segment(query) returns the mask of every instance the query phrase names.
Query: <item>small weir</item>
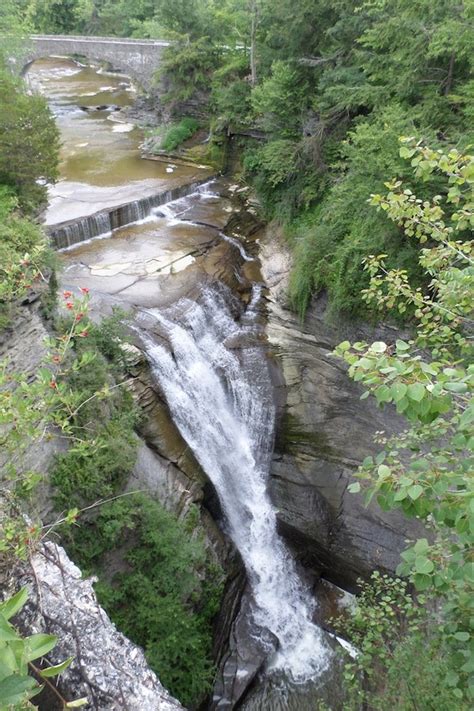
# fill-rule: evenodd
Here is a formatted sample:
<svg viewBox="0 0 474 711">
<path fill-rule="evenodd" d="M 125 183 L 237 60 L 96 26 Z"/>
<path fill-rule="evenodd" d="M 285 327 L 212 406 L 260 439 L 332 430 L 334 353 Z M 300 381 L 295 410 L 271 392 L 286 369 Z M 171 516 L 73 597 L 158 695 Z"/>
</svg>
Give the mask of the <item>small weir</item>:
<svg viewBox="0 0 474 711">
<path fill-rule="evenodd" d="M 143 220 L 150 216 L 154 209 L 176 200 L 186 197 L 195 192 L 202 186 L 209 182 L 209 175 L 200 181 L 196 181 L 189 184 L 180 186 L 129 202 L 115 207 L 107 208 L 96 213 L 73 220 L 50 226 L 47 229 L 52 245 L 55 249 L 64 249 L 84 241 L 103 235 L 111 234 L 114 230 Z"/>
</svg>

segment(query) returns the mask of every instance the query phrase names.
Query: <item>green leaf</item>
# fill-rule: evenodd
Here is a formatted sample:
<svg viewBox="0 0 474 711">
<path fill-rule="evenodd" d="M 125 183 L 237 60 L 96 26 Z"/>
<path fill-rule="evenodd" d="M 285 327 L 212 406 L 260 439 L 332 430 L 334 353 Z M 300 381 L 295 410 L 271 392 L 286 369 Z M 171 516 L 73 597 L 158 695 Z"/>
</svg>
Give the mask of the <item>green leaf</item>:
<svg viewBox="0 0 474 711">
<path fill-rule="evenodd" d="M 386 402 L 390 402 L 392 398 L 391 391 L 389 387 L 385 385 L 381 385 L 381 386 L 377 388 L 374 392 L 376 398 L 379 403 Z"/>
<path fill-rule="evenodd" d="M 422 400 L 426 392 L 425 386 L 421 383 L 413 383 L 408 386 L 407 394 L 410 399 L 419 402 Z"/>
<path fill-rule="evenodd" d="M 40 673 L 41 676 L 46 678 L 53 677 L 62 673 L 65 669 L 69 667 L 74 658 L 75 657 L 70 657 L 61 663 L 41 670 Z"/>
<path fill-rule="evenodd" d="M 50 370 L 46 368 L 40 368 L 37 372 L 37 377 L 38 379 L 43 381 L 44 382 L 48 382 L 51 380 L 51 376 L 52 374 Z"/>
<path fill-rule="evenodd" d="M 1 614 L 0 616 L 0 641 L 10 641 L 18 639 L 18 635 L 11 625 L 7 621 Z"/>
<path fill-rule="evenodd" d="M 415 569 L 417 573 L 424 574 L 428 574 L 432 573 L 434 569 L 434 565 L 431 560 L 430 560 L 424 556 L 418 556 L 415 560 Z"/>
<path fill-rule="evenodd" d="M 395 493 L 394 497 L 394 501 L 401 501 L 407 498 L 407 493 L 406 489 L 401 489 Z"/>
<path fill-rule="evenodd" d="M 459 641 L 465 642 L 469 641 L 471 635 L 467 632 L 459 631 L 461 632 L 457 632 L 454 634 L 454 638 Z"/>
<path fill-rule="evenodd" d="M 376 353 L 380 353 L 380 354 L 385 352 L 387 348 L 387 344 L 383 342 L 373 342 L 369 349 Z"/>
<path fill-rule="evenodd" d="M 408 488 L 408 493 L 409 497 L 413 500 L 415 500 L 419 498 L 423 492 L 423 488 L 418 484 L 414 484 Z"/>
<path fill-rule="evenodd" d="M 20 671 L 20 665 L 10 645 L 0 645 L 0 680 L 10 675 L 11 673 Z"/>
<path fill-rule="evenodd" d="M 452 381 L 454 382 L 448 382 L 444 384 L 444 387 L 448 390 L 455 393 L 463 393 L 467 391 L 468 387 L 466 383 L 457 381 Z"/>
<path fill-rule="evenodd" d="M 0 699 L 3 708 L 19 703 L 25 698 L 25 694 L 36 686 L 36 680 L 26 675 L 19 675 L 15 674 L 6 678 L 0 682 Z"/>
<path fill-rule="evenodd" d="M 410 349 L 410 345 L 404 341 L 397 338 L 396 343 L 396 347 L 397 351 L 401 351 L 402 352 L 406 351 Z"/>
<path fill-rule="evenodd" d="M 53 649 L 57 641 L 57 636 L 40 633 L 25 638 L 26 651 L 25 653 L 26 661 L 31 661 L 39 658 L 43 656 Z"/>
<path fill-rule="evenodd" d="M 420 538 L 422 539 L 418 539 L 413 547 L 413 550 L 417 553 L 421 553 L 426 552 L 429 548 L 429 544 L 427 539 L 425 538 Z"/>
<path fill-rule="evenodd" d="M 397 402 L 404 398 L 407 392 L 407 386 L 403 383 L 394 383 L 390 388 L 392 396 L 394 401 Z"/>
<path fill-rule="evenodd" d="M 415 573 L 413 580 L 415 586 L 418 591 L 422 591 L 428 589 L 431 585 L 431 577 L 428 575 Z"/>
<path fill-rule="evenodd" d="M 343 353 L 349 350 L 351 346 L 351 345 L 349 341 L 344 341 L 337 346 L 337 351 L 341 353 Z"/>
<path fill-rule="evenodd" d="M 403 413 L 409 406 L 409 401 L 407 397 L 404 397 L 396 403 L 396 408 L 398 413 Z"/>
<path fill-rule="evenodd" d="M 357 482 L 350 484 L 348 487 L 348 491 L 351 493 L 356 493 L 360 492 L 361 488 L 361 486 L 359 482 Z"/>
<path fill-rule="evenodd" d="M 383 464 L 381 464 L 378 468 L 378 475 L 379 479 L 385 479 L 391 476 L 391 469 L 387 466 Z"/>
<path fill-rule="evenodd" d="M 27 600 L 28 596 L 28 591 L 26 587 L 24 587 L 14 595 L 10 598 L 0 605 L 0 612 L 7 621 L 12 617 L 23 607 Z"/>
</svg>

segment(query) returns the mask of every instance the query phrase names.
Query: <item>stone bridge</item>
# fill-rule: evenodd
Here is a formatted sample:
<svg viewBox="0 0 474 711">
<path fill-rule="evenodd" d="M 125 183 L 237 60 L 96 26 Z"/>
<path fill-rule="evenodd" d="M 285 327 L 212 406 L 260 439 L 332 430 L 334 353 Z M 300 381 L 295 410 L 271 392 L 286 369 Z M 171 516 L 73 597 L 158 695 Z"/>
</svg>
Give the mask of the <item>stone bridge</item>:
<svg viewBox="0 0 474 711">
<path fill-rule="evenodd" d="M 146 90 L 150 89 L 155 71 L 159 68 L 164 49 L 170 45 L 168 41 L 110 37 L 45 35 L 33 35 L 30 39 L 29 46 L 21 61 L 23 71 L 34 60 L 51 56 L 67 56 L 76 55 L 85 57 L 92 61 L 106 61 L 115 68 L 123 71 Z"/>
</svg>

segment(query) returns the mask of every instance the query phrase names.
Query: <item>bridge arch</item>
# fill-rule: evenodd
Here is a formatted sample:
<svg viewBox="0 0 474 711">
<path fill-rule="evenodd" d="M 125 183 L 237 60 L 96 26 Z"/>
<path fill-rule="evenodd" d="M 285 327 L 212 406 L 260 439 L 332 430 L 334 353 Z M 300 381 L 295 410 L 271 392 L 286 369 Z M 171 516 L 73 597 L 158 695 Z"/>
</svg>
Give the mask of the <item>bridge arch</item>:
<svg viewBox="0 0 474 711">
<path fill-rule="evenodd" d="M 128 75 L 132 80 L 140 85 L 147 91 L 152 87 L 154 75 L 161 63 L 163 52 L 171 43 L 160 40 L 137 40 L 125 38 L 65 36 L 56 35 L 52 36 L 41 35 L 35 35 L 31 38 L 30 45 L 21 60 L 21 70 L 23 74 L 30 64 L 35 60 L 55 55 L 64 56 L 83 56 L 92 61 L 105 61 Z"/>
</svg>

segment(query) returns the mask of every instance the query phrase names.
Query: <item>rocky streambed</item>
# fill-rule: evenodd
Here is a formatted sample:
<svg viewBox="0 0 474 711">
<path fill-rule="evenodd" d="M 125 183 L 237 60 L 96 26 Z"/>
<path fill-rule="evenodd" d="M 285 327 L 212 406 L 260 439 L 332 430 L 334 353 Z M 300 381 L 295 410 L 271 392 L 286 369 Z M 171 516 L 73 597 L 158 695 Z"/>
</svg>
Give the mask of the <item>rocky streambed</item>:
<svg viewBox="0 0 474 711">
<path fill-rule="evenodd" d="M 137 462 L 127 487 L 145 489 L 180 516 L 196 503 L 200 512 L 198 525 L 227 574 L 226 589 L 215 629 L 216 684 L 202 709 L 314 709 L 322 699 L 332 708 L 340 709 L 338 669 L 327 618 L 348 602 L 343 589 L 355 591 L 357 576 L 366 576 L 376 567 L 393 571 L 409 531 L 401 518 L 381 512 L 375 505 L 366 510 L 357 496 L 346 493 L 351 474 L 366 455 L 376 449 L 372 437 L 377 430 L 395 430 L 399 424 L 391 413 L 385 414 L 360 399 L 360 390 L 346 378 L 344 367 L 332 354 L 333 347 L 346 337 L 375 337 L 368 327 L 329 327 L 324 318 L 324 299 L 315 300 L 303 325 L 288 308 L 286 293 L 292 258 L 271 227 L 264 229 L 240 186 L 221 179 L 209 180 L 205 167 L 180 167 L 151 161 L 140 174 L 136 130 L 116 131 L 107 107 L 125 102 L 129 87 L 120 80 L 59 60 L 49 60 L 38 68 L 36 79 L 50 97 L 64 136 L 62 179 L 52 192 L 47 229 L 64 237 L 62 287 L 90 289 L 92 316 L 99 319 L 117 306 L 125 310 L 134 341 L 129 366 L 133 392 L 144 413 Z M 125 704 L 96 695 L 87 679 L 96 708 L 168 708 L 171 702 L 144 669 L 141 656 L 135 674 L 144 676 L 142 685 L 156 694 L 152 704 L 133 687 Z M 6 354 L 22 350 L 21 329 L 4 347 Z M 64 656 L 76 654 L 67 635 L 57 649 Z M 98 111 L 75 109 L 89 94 Z M 100 656 L 95 660 L 88 660 L 102 677 Z M 44 513 L 48 508 L 47 490 L 39 505 Z M 38 323 L 34 335 L 39 344 L 44 332 Z M 146 201 L 169 190 L 168 199 Z M 388 329 L 382 336 L 390 341 L 397 335 Z M 41 454 L 46 459 L 54 454 L 54 440 L 49 451 Z M 113 212 L 123 217 L 103 219 Z"/>
</svg>

